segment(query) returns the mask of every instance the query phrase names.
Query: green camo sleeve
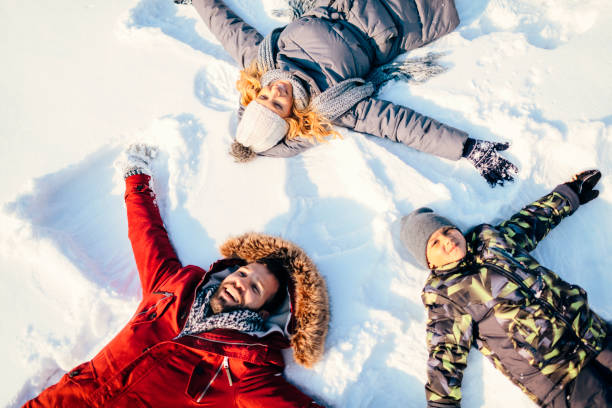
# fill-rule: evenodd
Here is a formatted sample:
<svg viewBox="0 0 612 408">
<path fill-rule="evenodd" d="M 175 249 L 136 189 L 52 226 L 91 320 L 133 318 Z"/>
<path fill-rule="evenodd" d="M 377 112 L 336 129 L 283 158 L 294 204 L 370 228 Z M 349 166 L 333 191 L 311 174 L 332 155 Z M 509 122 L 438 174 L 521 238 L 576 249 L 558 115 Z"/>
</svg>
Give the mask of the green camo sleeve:
<svg viewBox="0 0 612 408">
<path fill-rule="evenodd" d="M 435 293 L 426 292 L 421 296 L 428 312 L 427 329 L 427 343 L 429 354 L 427 369 L 428 380 L 425 387 L 428 407 L 459 407 L 461 398 L 461 384 L 463 373 L 467 363 L 467 358 L 472 342 L 472 316 L 463 312 L 449 300 Z"/>
<path fill-rule="evenodd" d="M 510 243 L 521 247 L 529 251 L 534 250 L 539 242 L 565 217 L 571 214 L 572 210 L 569 200 L 558 192 L 553 192 L 530 204 L 515 214 L 508 220 L 500 224 L 497 229 L 501 231 Z"/>
</svg>

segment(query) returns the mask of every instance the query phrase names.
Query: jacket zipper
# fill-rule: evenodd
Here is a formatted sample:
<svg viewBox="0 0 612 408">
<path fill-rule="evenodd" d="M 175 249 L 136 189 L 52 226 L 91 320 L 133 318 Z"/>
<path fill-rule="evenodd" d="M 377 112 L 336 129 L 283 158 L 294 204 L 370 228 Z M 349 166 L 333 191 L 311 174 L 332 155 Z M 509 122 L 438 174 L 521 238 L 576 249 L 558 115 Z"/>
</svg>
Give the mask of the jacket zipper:
<svg viewBox="0 0 612 408">
<path fill-rule="evenodd" d="M 173 293 L 169 292 L 153 292 L 153 294 L 162 294 L 165 296 L 160 299 L 153 305 L 146 309 L 136 314 L 136 316 L 143 315 L 141 314 L 146 314 L 153 309 L 156 308 L 159 303 L 163 301 L 169 297 L 173 296 Z"/>
<path fill-rule="evenodd" d="M 233 386 L 233 383 L 229 368 L 229 360 L 227 356 L 225 356 L 223 362 L 223 366 L 225 370 L 227 375 L 228 381 L 230 387 Z"/>
<path fill-rule="evenodd" d="M 228 357 L 224 355 L 223 361 L 219 366 L 213 377 L 204 389 L 198 396 L 196 400 L 197 403 L 201 402 L 201 401 L 209 389 L 212 385 L 214 381 L 218 376 L 221 371 L 222 368 L 225 368 L 230 386 L 232 386 L 233 385 L 230 374 L 229 369 Z"/>
<path fill-rule="evenodd" d="M 566 326 L 566 330 L 570 331 L 578 341 L 579 343 L 583 345 L 593 353 L 597 352 L 591 345 L 586 343 L 574 332 L 572 327 L 563 315 L 552 305 L 540 298 L 541 290 L 535 293 L 520 280 L 516 279 L 511 273 L 500 267 L 493 264 L 485 263 L 484 265 L 497 271 L 503 275 L 512 282 L 516 284 L 533 297 L 535 302 L 543 306 L 553 313 L 554 316 L 558 319 Z"/>
</svg>

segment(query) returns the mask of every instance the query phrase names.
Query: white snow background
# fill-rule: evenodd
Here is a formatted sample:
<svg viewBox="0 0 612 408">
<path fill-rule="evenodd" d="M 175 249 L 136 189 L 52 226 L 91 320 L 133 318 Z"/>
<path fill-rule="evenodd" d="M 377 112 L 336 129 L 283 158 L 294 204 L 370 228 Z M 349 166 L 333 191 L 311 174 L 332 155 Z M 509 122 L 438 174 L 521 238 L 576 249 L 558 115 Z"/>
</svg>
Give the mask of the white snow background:
<svg viewBox="0 0 612 408">
<path fill-rule="evenodd" d="M 542 263 L 588 291 L 592 308 L 611 320 L 612 164 L 612 3 L 602 0 L 456 0 L 462 23 L 456 31 L 413 55 L 434 51 L 450 51 L 443 61 L 451 69 L 419 87 L 396 82 L 385 86 L 382 96 L 469 132 L 473 137 L 513 144 L 504 154 L 521 168 L 516 182 L 493 190 L 467 161 L 450 162 L 394 143 L 346 131 L 344 139 L 331 141 L 292 159 L 261 158 L 249 164 L 235 164 L 227 153 L 236 124 L 237 91 L 233 88 L 239 69 L 190 7 L 177 7 L 169 0 L 75 0 L 33 1 L 1 0 L 0 5 L 0 180 L 1 356 L 0 405 L 17 408 L 77 364 L 94 356 L 128 321 L 139 300 L 138 279 L 127 236 L 122 179 L 112 166 L 122 149 L 133 140 L 158 144 L 163 154 L 155 166 L 161 210 L 173 242 L 184 264 L 207 266 L 219 257 L 217 247 L 229 236 L 252 230 L 281 235 L 301 245 L 314 258 L 329 286 L 332 316 L 324 359 L 311 370 L 300 368 L 288 357 L 287 377 L 310 395 L 336 407 L 422 407 L 425 403 L 425 313 L 419 297 L 427 272 L 417 267 L 398 242 L 400 216 L 422 205 L 430 205 L 465 228 L 478 223 L 500 221 L 583 169 L 598 168 L 603 172 L 600 198 L 584 207 L 554 230 L 534 253 Z M 471 351 L 463 386 L 463 407 L 529 407 L 535 406 L 475 350 Z M 281 0 L 227 0 L 240 16 L 264 33 L 285 22 L 271 14 Z"/>
</svg>

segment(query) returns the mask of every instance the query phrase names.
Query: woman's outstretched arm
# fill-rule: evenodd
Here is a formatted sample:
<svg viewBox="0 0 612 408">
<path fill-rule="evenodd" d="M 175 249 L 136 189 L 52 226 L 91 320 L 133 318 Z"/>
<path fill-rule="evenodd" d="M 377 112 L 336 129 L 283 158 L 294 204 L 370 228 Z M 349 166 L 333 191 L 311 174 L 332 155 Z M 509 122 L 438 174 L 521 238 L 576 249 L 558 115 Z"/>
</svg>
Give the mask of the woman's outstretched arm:
<svg viewBox="0 0 612 408">
<path fill-rule="evenodd" d="M 350 110 L 336 120 L 334 124 L 352 129 L 358 132 L 364 133 L 402 143 L 415 149 L 451 160 L 458 160 L 463 157 L 473 164 L 478 171 L 492 188 L 507 181 L 513 181 L 515 174 L 519 172 L 517 167 L 497 152 L 508 149 L 509 143 L 496 143 L 470 138 L 467 133 L 448 125 L 444 124 L 410 109 L 387 101 L 374 98 L 367 98 L 358 103 Z"/>
<path fill-rule="evenodd" d="M 256 59 L 258 50 L 259 43 L 263 40 L 263 36 L 253 27 L 246 23 L 220 0 L 193 0 L 193 5 L 210 30 L 221 43 L 224 48 L 239 65 L 242 70 L 250 65 L 252 61 Z"/>
<path fill-rule="evenodd" d="M 390 102 L 373 98 L 367 98 L 357 104 L 350 110 L 334 122 L 335 125 L 342 126 L 360 132 L 402 143 L 415 149 L 456 161 L 461 158 L 467 138 L 467 133 L 446 125 L 410 109 Z M 304 139 L 290 140 L 284 139 L 280 143 L 259 155 L 274 157 L 290 157 L 296 155 L 313 146 L 312 142 Z"/>
<path fill-rule="evenodd" d="M 336 120 L 335 124 L 349 128 L 359 132 L 364 133 L 402 143 L 414 149 L 452 160 L 459 160 L 462 156 L 465 144 L 468 139 L 468 134 L 460 130 L 437 121 L 403 106 L 397 105 L 391 102 L 374 98 L 367 98 L 356 104 L 352 109 Z"/>
</svg>

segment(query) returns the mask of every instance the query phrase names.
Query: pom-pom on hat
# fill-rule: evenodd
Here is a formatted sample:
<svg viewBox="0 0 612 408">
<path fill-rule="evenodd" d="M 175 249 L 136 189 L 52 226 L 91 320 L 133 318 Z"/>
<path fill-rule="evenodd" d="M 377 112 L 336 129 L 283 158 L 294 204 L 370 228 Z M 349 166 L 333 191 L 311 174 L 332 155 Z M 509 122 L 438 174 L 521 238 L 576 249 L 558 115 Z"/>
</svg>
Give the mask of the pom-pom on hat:
<svg viewBox="0 0 612 408">
<path fill-rule="evenodd" d="M 262 152 L 276 145 L 287 133 L 289 126 L 283 118 L 271 110 L 254 101 L 247 105 L 243 112 L 242 117 L 238 125 L 236 135 L 236 141 L 246 148 L 250 148 L 253 152 L 258 153 Z"/>
<path fill-rule="evenodd" d="M 426 207 L 422 207 L 403 217 L 401 221 L 401 227 L 400 238 L 403 245 L 424 268 L 429 268 L 426 255 L 427 243 L 432 234 L 439 229 L 447 226 L 459 229 L 451 221 L 444 217 L 435 214 L 432 209 Z"/>
</svg>

